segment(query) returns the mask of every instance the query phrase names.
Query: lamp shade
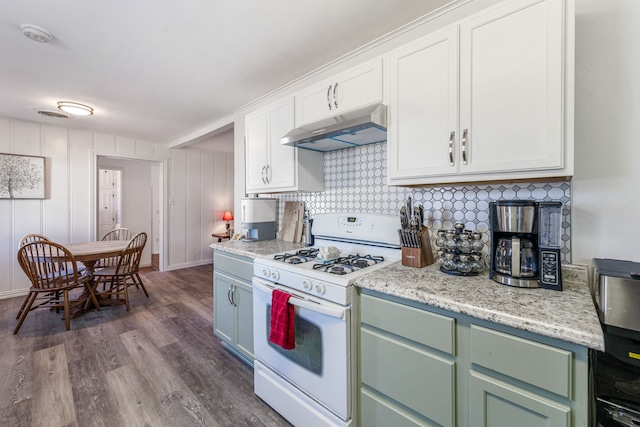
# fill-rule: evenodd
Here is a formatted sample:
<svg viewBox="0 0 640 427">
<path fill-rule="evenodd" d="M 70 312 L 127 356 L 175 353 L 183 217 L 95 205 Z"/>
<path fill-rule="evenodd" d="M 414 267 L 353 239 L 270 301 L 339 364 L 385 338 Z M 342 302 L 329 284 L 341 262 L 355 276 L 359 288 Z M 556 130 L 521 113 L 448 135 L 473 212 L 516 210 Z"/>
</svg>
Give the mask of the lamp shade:
<svg viewBox="0 0 640 427">
<path fill-rule="evenodd" d="M 222 220 L 227 221 L 234 220 L 233 215 L 231 211 L 225 211 L 222 217 Z"/>
</svg>

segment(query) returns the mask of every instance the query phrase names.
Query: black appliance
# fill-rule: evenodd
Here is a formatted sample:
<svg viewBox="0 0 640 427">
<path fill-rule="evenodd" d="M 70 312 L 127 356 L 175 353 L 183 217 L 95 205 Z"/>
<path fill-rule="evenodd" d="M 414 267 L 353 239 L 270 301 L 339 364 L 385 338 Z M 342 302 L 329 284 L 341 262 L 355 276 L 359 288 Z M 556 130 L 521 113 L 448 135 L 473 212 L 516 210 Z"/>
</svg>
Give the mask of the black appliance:
<svg viewBox="0 0 640 427">
<path fill-rule="evenodd" d="M 534 288 L 541 287 L 562 291 L 561 264 L 562 202 L 539 202 L 528 200 L 504 200 L 490 203 L 490 278 L 499 283 L 510 286 Z"/>
<path fill-rule="evenodd" d="M 640 426 L 640 275 L 640 263 L 628 261 L 605 259 L 594 259 L 594 278 L 590 284 L 592 293 L 604 334 L 605 344 L 605 352 L 591 350 L 590 356 L 593 378 L 593 387 L 595 418 L 597 427 L 625 427 Z"/>
</svg>

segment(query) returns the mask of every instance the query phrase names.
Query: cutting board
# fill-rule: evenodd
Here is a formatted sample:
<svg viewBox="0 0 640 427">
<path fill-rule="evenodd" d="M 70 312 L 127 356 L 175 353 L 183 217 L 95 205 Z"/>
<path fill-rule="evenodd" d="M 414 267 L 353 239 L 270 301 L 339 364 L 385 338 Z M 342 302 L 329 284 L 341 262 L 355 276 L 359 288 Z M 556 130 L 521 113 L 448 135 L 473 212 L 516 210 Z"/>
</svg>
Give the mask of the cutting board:
<svg viewBox="0 0 640 427">
<path fill-rule="evenodd" d="M 296 202 L 286 201 L 285 205 L 282 223 L 282 233 L 281 240 L 288 242 L 298 242 L 301 240 L 302 230 L 302 220 L 304 213 L 304 202 Z M 298 233 L 300 236 L 298 239 Z"/>
</svg>

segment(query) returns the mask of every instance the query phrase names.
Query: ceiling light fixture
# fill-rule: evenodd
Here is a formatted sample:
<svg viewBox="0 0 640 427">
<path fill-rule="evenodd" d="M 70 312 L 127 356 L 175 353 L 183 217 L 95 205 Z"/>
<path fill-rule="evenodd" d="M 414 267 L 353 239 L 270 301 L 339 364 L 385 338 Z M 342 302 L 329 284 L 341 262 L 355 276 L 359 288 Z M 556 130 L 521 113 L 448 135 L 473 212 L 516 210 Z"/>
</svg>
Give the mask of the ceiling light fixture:
<svg viewBox="0 0 640 427">
<path fill-rule="evenodd" d="M 27 24 L 22 24 L 21 28 L 24 35 L 34 41 L 42 43 L 47 43 L 51 41 L 53 37 L 51 33 L 42 28 L 33 25 Z"/>
<path fill-rule="evenodd" d="M 84 116 L 93 115 L 94 109 L 91 107 L 83 104 L 72 102 L 65 101 L 61 101 L 57 103 L 58 105 L 58 109 L 70 114 Z"/>
</svg>

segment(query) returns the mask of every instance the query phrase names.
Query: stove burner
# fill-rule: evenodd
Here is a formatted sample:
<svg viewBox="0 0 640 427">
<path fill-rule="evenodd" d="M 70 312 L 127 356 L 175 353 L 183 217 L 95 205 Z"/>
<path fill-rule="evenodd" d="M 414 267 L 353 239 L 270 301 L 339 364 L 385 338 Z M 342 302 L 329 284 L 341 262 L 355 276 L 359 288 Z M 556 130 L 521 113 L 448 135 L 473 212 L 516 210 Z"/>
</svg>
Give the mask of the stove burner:
<svg viewBox="0 0 640 427">
<path fill-rule="evenodd" d="M 358 254 L 354 255 L 349 255 L 344 257 L 340 257 L 328 263 L 313 264 L 313 269 L 333 274 L 343 275 L 351 272 L 377 264 L 384 261 L 384 257 L 380 256 L 365 255 L 363 256 Z"/>
<path fill-rule="evenodd" d="M 290 264 L 300 264 L 311 261 L 315 259 L 318 253 L 318 249 L 314 248 L 309 248 L 307 249 L 301 249 L 294 253 L 286 253 L 282 254 L 274 255 L 274 260 L 279 261 Z"/>
<path fill-rule="evenodd" d="M 342 275 L 355 271 L 355 269 L 353 266 L 339 263 L 339 259 L 331 263 L 323 264 L 314 264 L 313 267 L 316 271 L 317 270 L 333 274 Z"/>
<path fill-rule="evenodd" d="M 384 258 L 381 256 L 376 256 L 368 255 L 362 256 L 358 255 L 354 255 L 347 258 L 343 263 L 359 268 L 364 268 L 384 261 Z"/>
<path fill-rule="evenodd" d="M 303 256 L 311 258 L 315 258 L 318 254 L 319 250 L 318 248 L 309 248 L 305 249 L 301 249 L 296 252 L 297 255 Z"/>
</svg>

